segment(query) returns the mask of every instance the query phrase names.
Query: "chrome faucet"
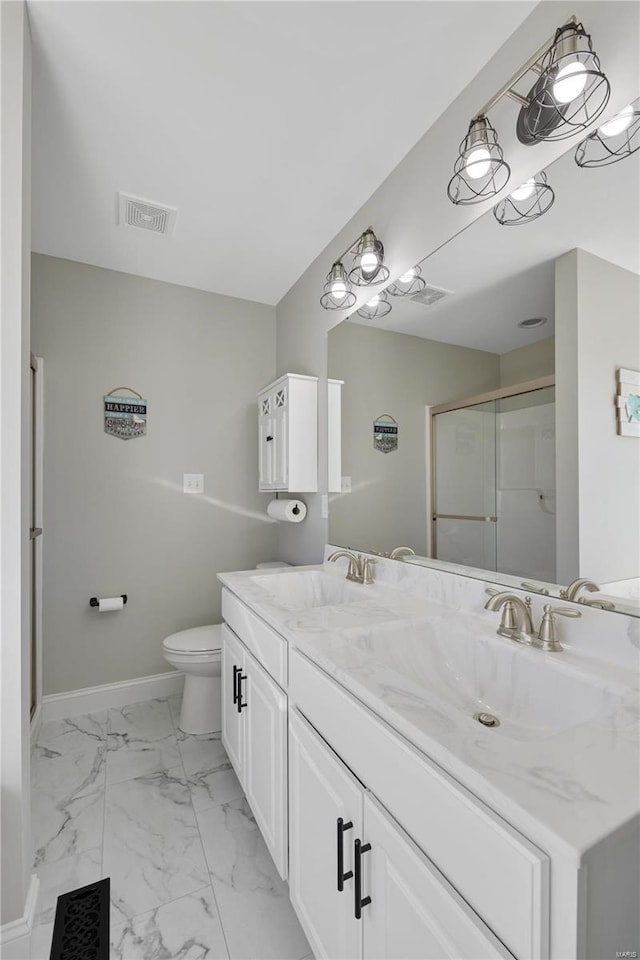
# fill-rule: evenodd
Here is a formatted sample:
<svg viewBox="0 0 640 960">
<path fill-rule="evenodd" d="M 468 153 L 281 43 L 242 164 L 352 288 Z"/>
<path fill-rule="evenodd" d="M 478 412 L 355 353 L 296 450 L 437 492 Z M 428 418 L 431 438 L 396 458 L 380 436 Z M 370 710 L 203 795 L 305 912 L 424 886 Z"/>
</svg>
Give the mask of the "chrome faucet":
<svg viewBox="0 0 640 960">
<path fill-rule="evenodd" d="M 584 596 L 578 596 L 582 590 L 592 593 L 600 591 L 601 588 L 595 583 L 587 578 L 580 578 L 575 580 L 565 588 L 560 591 L 560 597 L 570 601 L 574 601 L 603 609 L 615 609 L 615 605 L 610 601 L 599 599 L 590 599 Z"/>
<path fill-rule="evenodd" d="M 497 631 L 498 635 L 526 644 L 533 644 L 534 630 L 531 613 L 531 598 L 527 596 L 524 601 L 516 595 L 505 592 L 499 592 L 487 587 L 486 592 L 491 595 L 484 608 L 493 611 L 502 610 L 501 621 Z"/>
<path fill-rule="evenodd" d="M 372 567 L 377 562 L 374 558 L 368 557 L 364 557 L 360 554 L 354 555 L 352 552 L 344 550 L 336 550 L 328 558 L 328 560 L 334 562 L 341 557 L 345 557 L 349 560 L 349 564 L 346 579 L 361 584 L 370 584 L 374 582 Z"/>
<path fill-rule="evenodd" d="M 497 631 L 498 635 L 529 645 L 538 647 L 547 652 L 560 652 L 562 648 L 556 636 L 555 614 L 577 619 L 582 616 L 580 611 L 567 607 L 555 608 L 548 604 L 544 604 L 542 621 L 536 636 L 531 615 L 531 598 L 527 596 L 523 601 L 517 596 L 505 592 L 499 593 L 488 587 L 486 591 L 490 596 L 484 608 L 493 611 L 502 609 L 501 621 Z M 517 617 L 516 610 L 520 613 L 521 620 Z"/>
<path fill-rule="evenodd" d="M 411 548 L 407 546 L 399 546 L 394 548 L 389 555 L 390 559 L 398 559 L 404 556 L 415 555 L 415 551 Z"/>
</svg>

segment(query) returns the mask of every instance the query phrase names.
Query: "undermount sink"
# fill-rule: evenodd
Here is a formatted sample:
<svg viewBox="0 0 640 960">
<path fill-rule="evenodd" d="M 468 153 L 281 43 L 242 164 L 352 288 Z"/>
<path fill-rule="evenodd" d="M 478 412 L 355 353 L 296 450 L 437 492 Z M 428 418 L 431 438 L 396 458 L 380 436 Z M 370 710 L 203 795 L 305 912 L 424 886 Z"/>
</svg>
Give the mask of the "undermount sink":
<svg viewBox="0 0 640 960">
<path fill-rule="evenodd" d="M 419 628 L 382 628 L 356 641 L 357 646 L 381 665 L 409 681 L 413 694 L 419 687 L 431 704 L 439 706 L 443 713 L 451 710 L 477 721 L 477 714 L 488 714 L 500 721 L 488 731 L 493 735 L 525 740 L 549 736 L 614 713 L 623 698 L 604 686 L 566 669 L 557 660 L 562 654 L 545 654 L 541 650 L 524 648 L 512 642 L 468 632 L 444 620 L 436 618 Z M 487 728 L 479 725 L 478 732 Z"/>
<path fill-rule="evenodd" d="M 325 606 L 339 605 L 361 601 L 363 597 L 363 587 L 347 581 L 344 577 L 330 575 L 318 570 L 307 570 L 269 575 L 263 575 L 252 577 L 253 583 L 262 589 L 270 600 L 289 609 L 296 610 Z"/>
</svg>

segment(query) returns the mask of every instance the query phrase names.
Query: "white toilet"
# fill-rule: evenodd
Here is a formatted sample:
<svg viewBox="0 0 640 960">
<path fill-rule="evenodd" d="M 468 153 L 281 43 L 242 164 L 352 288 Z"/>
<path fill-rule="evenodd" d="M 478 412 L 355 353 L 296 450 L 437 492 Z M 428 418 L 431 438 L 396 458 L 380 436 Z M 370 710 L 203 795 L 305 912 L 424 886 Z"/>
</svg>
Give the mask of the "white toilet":
<svg viewBox="0 0 640 960">
<path fill-rule="evenodd" d="M 168 663 L 185 674 L 185 679 L 179 727 L 183 732 L 191 734 L 206 734 L 220 731 L 222 726 L 221 709 L 221 624 L 214 624 L 187 629 L 168 636 L 163 642 L 163 654 Z M 290 566 L 283 562 L 272 561 L 258 564 L 256 569 Z"/>
</svg>

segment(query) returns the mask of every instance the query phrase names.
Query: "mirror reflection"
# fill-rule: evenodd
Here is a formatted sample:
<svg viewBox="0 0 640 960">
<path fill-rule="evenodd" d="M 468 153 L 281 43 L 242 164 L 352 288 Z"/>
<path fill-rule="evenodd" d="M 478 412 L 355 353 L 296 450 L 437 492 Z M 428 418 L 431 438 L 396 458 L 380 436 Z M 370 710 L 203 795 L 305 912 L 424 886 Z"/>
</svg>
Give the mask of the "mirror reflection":
<svg viewBox="0 0 640 960">
<path fill-rule="evenodd" d="M 328 333 L 329 377 L 342 380 L 342 492 L 330 496 L 330 542 L 388 556 L 399 546 L 402 561 L 445 567 L 504 583 L 618 610 L 640 612 L 640 436 L 621 436 L 615 398 L 621 371 L 640 371 L 638 223 L 640 168 L 637 154 L 605 168 L 585 170 L 575 165 L 573 149 L 545 171 L 556 201 L 544 216 L 524 225 L 502 226 L 491 211 L 416 267 L 424 285 L 408 271 L 361 314 L 355 313 Z"/>
</svg>

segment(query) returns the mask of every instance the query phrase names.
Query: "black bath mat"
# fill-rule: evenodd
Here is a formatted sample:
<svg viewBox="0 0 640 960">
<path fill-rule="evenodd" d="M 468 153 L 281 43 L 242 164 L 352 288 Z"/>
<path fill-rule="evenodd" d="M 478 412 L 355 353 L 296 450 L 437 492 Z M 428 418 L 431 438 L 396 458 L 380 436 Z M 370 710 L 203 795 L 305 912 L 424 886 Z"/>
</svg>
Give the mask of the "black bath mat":
<svg viewBox="0 0 640 960">
<path fill-rule="evenodd" d="M 109 960 L 109 923 L 110 879 L 107 878 L 77 889 L 58 897 L 50 956 L 50 960 Z"/>
</svg>

